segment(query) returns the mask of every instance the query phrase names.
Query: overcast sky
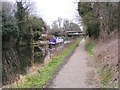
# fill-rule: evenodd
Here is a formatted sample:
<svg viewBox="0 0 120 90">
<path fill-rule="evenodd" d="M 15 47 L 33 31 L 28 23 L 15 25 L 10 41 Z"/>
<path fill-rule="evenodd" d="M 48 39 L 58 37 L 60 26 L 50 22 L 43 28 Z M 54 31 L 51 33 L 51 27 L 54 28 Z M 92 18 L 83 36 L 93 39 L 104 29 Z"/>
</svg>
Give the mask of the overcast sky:
<svg viewBox="0 0 120 90">
<path fill-rule="evenodd" d="M 48 24 L 50 24 L 54 21 L 57 20 L 58 17 L 62 17 L 60 18 L 65 19 L 73 20 L 75 23 L 75 18 L 77 17 L 75 17 L 77 14 L 77 3 L 74 3 L 78 1 L 78 0 L 29 0 L 35 2 L 34 3 L 34 8 L 35 6 L 34 10 L 37 15 L 42 17 L 44 21 Z M 9 0 L 7 1 L 11 1 L 15 2 L 17 0 Z M 28 0 L 26 0 L 28 1 L 30 1 Z"/>
<path fill-rule="evenodd" d="M 58 17 L 60 17 L 64 19 L 74 20 L 75 22 L 74 18 L 75 20 L 75 17 L 77 13 L 77 4 L 73 3 L 76 1 L 74 0 L 35 0 L 37 8 L 36 6 L 36 8 L 38 15 L 42 16 L 42 17 L 48 24 L 52 24 L 50 23 L 56 20 L 57 20 Z"/>
</svg>

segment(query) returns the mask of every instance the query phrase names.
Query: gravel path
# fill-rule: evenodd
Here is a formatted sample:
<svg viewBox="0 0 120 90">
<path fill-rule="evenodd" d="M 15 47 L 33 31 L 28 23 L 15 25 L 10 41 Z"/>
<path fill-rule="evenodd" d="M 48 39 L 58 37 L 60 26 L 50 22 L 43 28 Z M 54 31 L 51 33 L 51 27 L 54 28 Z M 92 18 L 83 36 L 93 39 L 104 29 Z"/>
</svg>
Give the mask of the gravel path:
<svg viewBox="0 0 120 90">
<path fill-rule="evenodd" d="M 88 66 L 87 52 L 85 50 L 85 40 L 83 39 L 80 43 L 78 47 L 77 47 L 75 51 L 72 55 L 69 60 L 58 73 L 54 79 L 53 80 L 49 87 L 50 88 L 93 88 L 93 86 L 87 83 L 89 82 L 88 79 L 89 72 L 93 71 L 92 70 L 92 69 L 93 68 Z"/>
</svg>

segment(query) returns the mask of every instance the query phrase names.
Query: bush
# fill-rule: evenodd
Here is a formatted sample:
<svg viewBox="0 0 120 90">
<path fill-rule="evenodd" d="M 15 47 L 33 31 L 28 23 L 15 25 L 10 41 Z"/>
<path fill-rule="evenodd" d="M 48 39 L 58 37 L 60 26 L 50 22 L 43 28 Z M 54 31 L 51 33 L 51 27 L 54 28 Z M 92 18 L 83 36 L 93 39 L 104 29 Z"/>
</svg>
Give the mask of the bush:
<svg viewBox="0 0 120 90">
<path fill-rule="evenodd" d="M 93 20 L 89 22 L 87 26 L 86 33 L 88 35 L 90 36 L 88 37 L 98 38 L 100 33 L 100 27 L 99 29 L 100 25 L 100 22 L 97 20 Z"/>
<path fill-rule="evenodd" d="M 81 2 L 83 3 L 79 2 L 78 5 L 78 9 L 79 15 L 83 18 L 84 24 L 85 24 L 87 28 L 86 31 L 86 35 L 90 36 L 88 37 L 98 38 L 99 36 L 100 31 L 99 26 L 100 28 L 100 22 L 98 18 L 99 18 L 96 12 L 92 7 L 92 3 L 87 3 Z"/>
</svg>

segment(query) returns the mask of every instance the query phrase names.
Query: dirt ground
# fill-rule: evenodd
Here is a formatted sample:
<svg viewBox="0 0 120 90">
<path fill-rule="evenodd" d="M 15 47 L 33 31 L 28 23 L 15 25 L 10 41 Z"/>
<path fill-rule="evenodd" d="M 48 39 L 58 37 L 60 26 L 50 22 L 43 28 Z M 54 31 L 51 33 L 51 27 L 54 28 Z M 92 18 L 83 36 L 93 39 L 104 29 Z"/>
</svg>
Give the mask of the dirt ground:
<svg viewBox="0 0 120 90">
<path fill-rule="evenodd" d="M 95 59 L 96 57 L 95 62 L 96 62 L 95 65 L 97 66 L 95 66 L 99 71 L 100 73 L 104 75 L 105 76 L 100 76 L 100 80 L 98 81 L 102 82 L 97 85 L 101 87 L 105 86 L 103 87 L 113 88 L 117 88 L 118 86 L 118 70 L 119 72 L 118 67 L 119 69 L 118 64 L 118 40 L 117 38 L 115 39 L 109 40 L 108 42 L 102 43 L 96 46 L 95 51 Z M 109 76 L 109 78 L 107 82 L 106 80 L 106 76 L 105 78 L 106 74 L 108 78 L 108 74 Z"/>
</svg>

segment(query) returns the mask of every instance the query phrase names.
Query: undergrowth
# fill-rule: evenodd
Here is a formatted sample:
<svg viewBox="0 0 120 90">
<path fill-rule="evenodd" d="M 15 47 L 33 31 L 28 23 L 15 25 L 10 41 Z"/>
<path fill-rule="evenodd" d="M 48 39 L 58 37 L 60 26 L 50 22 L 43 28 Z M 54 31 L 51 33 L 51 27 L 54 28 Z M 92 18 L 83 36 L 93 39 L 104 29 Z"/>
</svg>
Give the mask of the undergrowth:
<svg viewBox="0 0 120 90">
<path fill-rule="evenodd" d="M 10 87 L 13 88 L 11 87 L 24 88 L 42 88 L 52 77 L 54 73 L 57 69 L 59 66 L 63 61 L 73 50 L 79 43 L 80 40 L 78 40 L 73 44 L 69 45 L 67 48 L 62 51 L 60 55 L 57 56 L 42 68 L 43 69 L 38 70 L 37 74 L 33 75 L 34 76 L 30 75 L 26 75 L 25 78 L 25 82 L 24 82 L 21 84 L 15 85 Z"/>
</svg>

